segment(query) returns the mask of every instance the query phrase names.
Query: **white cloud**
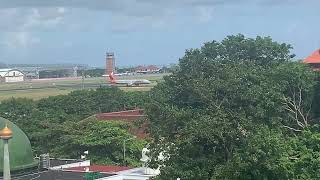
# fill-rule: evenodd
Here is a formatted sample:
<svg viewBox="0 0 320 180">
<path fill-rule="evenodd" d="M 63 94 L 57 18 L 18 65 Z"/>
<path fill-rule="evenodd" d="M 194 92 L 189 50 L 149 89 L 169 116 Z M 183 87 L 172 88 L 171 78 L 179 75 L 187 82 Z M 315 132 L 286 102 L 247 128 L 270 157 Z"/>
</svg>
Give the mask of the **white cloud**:
<svg viewBox="0 0 320 180">
<path fill-rule="evenodd" d="M 196 11 L 197 11 L 198 16 L 198 20 L 203 23 L 209 22 L 213 17 L 214 13 L 214 8 L 212 7 L 198 7 Z"/>
<path fill-rule="evenodd" d="M 214 18 L 214 9 L 219 6 L 241 3 L 237 0 L 159 0 L 89 0 L 41 0 L 10 0 L 1 2 L 0 13 L 0 32 L 4 32 L 5 38 L 7 43 L 11 47 L 27 47 L 40 41 L 39 37 L 34 37 L 34 32 L 51 31 L 56 30 L 60 31 L 71 30 L 85 31 L 97 26 L 97 20 L 93 21 L 90 19 L 83 20 L 77 16 L 92 12 L 99 14 L 103 14 L 105 18 L 109 12 L 108 20 L 102 19 L 98 21 L 101 22 L 100 27 L 105 27 L 104 30 L 119 31 L 132 31 L 143 28 L 164 28 L 174 24 L 185 23 L 180 21 L 184 15 L 193 16 L 193 20 L 203 23 L 207 23 Z M 278 3 L 278 1 L 272 0 L 244 0 L 240 2 L 254 2 L 263 6 L 273 5 Z M 296 2 L 299 0 L 284 0 L 281 4 L 285 4 Z M 179 14 L 180 11 L 184 11 L 184 13 Z M 186 17 L 184 20 L 189 21 Z M 72 14 L 75 12 L 79 14 Z"/>
<path fill-rule="evenodd" d="M 168 12 L 175 11 L 182 9 L 190 9 L 191 12 L 196 8 L 201 7 L 209 9 L 214 6 L 233 3 L 237 2 L 237 0 L 186 0 L 182 1 L 178 0 L 160 0 L 162 1 L 154 0 L 89 0 L 50 0 L 46 1 L 32 0 L 23 1 L 19 0 L 11 0 L 2 2 L 0 9 L 8 9 L 13 8 L 18 9 L 19 13 L 23 19 L 25 16 L 30 18 L 24 26 L 30 27 L 40 25 L 48 26 L 50 27 L 59 24 L 63 21 L 63 17 L 68 11 L 68 9 L 81 9 L 85 13 L 87 11 L 104 12 L 111 13 L 114 19 L 123 19 L 127 17 L 133 22 L 139 22 L 138 24 L 143 21 L 145 25 L 160 25 L 167 22 Z M 201 11 L 203 18 L 209 18 L 209 12 Z M 22 12 L 26 9 L 31 9 L 31 12 Z M 51 19 L 48 20 L 44 19 L 48 14 Z M 131 25 L 124 24 L 124 28 Z M 54 14 L 54 18 L 50 15 Z"/>
<path fill-rule="evenodd" d="M 57 12 L 61 14 L 65 14 L 67 12 L 66 8 L 62 7 L 58 7 L 57 10 Z"/>
<path fill-rule="evenodd" d="M 59 7 L 54 8 L 14 8 L 0 9 L 0 32 L 26 31 L 35 29 L 39 31 L 44 30 L 46 28 L 51 28 L 62 24 L 64 18 L 67 14 L 68 10 L 65 8 Z"/>
<path fill-rule="evenodd" d="M 58 25 L 63 23 L 63 19 L 65 15 L 66 11 L 67 12 L 65 8 L 52 8 L 46 9 L 32 8 L 25 17 L 25 22 L 21 27 L 23 30 L 28 29 L 33 29 L 38 28 L 36 29 L 49 28 L 55 27 Z"/>
<path fill-rule="evenodd" d="M 193 13 L 196 20 L 200 22 L 209 22 L 213 17 L 213 9 L 219 6 L 246 3 L 252 3 L 259 4 L 262 6 L 266 6 L 278 4 L 291 4 L 295 2 L 300 2 L 297 0 L 284 0 L 280 2 L 273 0 L 245 0 L 241 1 L 237 0 L 162 0 L 92 0 L 41 0 L 10 0 L 6 1 L 2 1 L 0 9 L 0 31 L 13 31 L 29 29 L 35 29 L 38 31 L 49 30 L 58 26 L 62 30 L 64 26 L 67 30 L 70 27 L 84 27 L 80 24 L 86 24 L 90 26 L 90 22 L 81 22 L 81 19 L 77 19 L 77 16 L 72 16 L 69 22 L 64 24 L 65 17 L 72 13 L 68 13 L 70 9 L 77 9 L 84 14 L 90 11 L 100 13 L 110 13 L 113 19 L 118 19 L 124 22 L 122 24 L 116 21 L 111 26 L 116 26 L 112 29 L 123 29 L 145 27 L 160 27 L 165 26 L 168 22 L 173 21 L 175 17 L 168 18 L 173 14 L 167 13 L 177 11 L 183 9 L 187 12 L 196 12 L 196 14 Z"/>
<path fill-rule="evenodd" d="M 40 38 L 36 36 L 35 37 L 33 32 L 44 31 L 49 30 L 63 24 L 64 17 L 67 12 L 67 8 L 58 7 L 56 8 L 14 8 L 0 9 L 0 30 L 2 38 L 5 41 L 1 43 L 9 48 L 27 48 L 33 45 L 40 43 Z"/>
<path fill-rule="evenodd" d="M 16 48 L 14 49 L 22 48 L 26 48 L 31 46 L 40 42 L 40 39 L 36 37 L 32 36 L 32 34 L 28 32 L 26 32 L 20 31 L 22 32 L 17 32 L 5 33 L 4 44 L 9 48 Z"/>
</svg>

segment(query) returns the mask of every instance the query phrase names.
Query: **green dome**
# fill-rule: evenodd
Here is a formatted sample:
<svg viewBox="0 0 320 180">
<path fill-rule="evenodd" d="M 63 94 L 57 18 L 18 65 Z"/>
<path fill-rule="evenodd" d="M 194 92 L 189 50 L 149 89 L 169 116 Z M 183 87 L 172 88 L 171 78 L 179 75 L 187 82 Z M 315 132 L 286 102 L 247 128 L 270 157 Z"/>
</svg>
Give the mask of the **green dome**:
<svg viewBox="0 0 320 180">
<path fill-rule="evenodd" d="M 4 128 L 7 123 L 8 128 L 12 129 L 13 134 L 12 138 L 9 141 L 9 145 L 10 165 L 11 171 L 21 170 L 34 167 L 38 165 L 37 161 L 34 160 L 32 151 L 29 139 L 28 138 L 24 132 L 17 126 L 13 123 L 5 119 L 0 117 L 0 130 Z M 4 140 L 0 139 L 0 170 L 2 173 L 3 169 L 3 141 Z"/>
</svg>

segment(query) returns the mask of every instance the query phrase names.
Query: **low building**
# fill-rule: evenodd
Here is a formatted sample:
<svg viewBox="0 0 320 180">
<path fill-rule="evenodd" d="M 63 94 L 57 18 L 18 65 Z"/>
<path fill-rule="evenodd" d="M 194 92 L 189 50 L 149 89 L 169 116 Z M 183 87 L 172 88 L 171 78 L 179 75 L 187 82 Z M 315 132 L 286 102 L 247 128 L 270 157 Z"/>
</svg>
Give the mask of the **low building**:
<svg viewBox="0 0 320 180">
<path fill-rule="evenodd" d="M 24 73 L 16 69 L 0 69 L 0 82 L 7 82 L 5 83 L 14 82 L 22 82 L 24 81 L 24 77 L 25 77 Z"/>
<path fill-rule="evenodd" d="M 309 56 L 305 59 L 304 58 L 303 63 L 308 64 L 311 66 L 314 71 L 320 71 L 320 49 L 319 49 L 315 51 Z"/>
<path fill-rule="evenodd" d="M 161 69 L 153 65 L 148 65 L 150 66 L 139 66 L 135 68 L 135 72 L 137 73 L 141 73 L 145 74 L 150 73 L 159 73 Z"/>
</svg>

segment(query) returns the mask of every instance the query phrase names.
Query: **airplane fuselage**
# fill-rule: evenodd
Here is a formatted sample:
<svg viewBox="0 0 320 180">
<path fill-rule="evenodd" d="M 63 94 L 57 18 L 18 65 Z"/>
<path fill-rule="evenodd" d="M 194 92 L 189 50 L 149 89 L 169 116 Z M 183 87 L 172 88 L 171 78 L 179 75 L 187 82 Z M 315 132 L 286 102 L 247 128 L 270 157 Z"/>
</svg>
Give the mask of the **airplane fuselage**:
<svg viewBox="0 0 320 180">
<path fill-rule="evenodd" d="M 140 80 L 115 80 L 111 83 L 118 84 L 123 84 L 129 86 L 138 86 L 142 84 L 148 84 L 152 83 L 148 80 L 142 79 Z"/>
<path fill-rule="evenodd" d="M 113 72 L 108 75 L 109 79 L 112 84 L 123 84 L 127 86 L 134 86 L 132 85 L 138 86 L 142 84 L 150 84 L 152 83 L 148 80 L 144 79 L 140 79 L 134 80 L 135 79 L 129 80 L 119 80 L 115 79 Z"/>
</svg>

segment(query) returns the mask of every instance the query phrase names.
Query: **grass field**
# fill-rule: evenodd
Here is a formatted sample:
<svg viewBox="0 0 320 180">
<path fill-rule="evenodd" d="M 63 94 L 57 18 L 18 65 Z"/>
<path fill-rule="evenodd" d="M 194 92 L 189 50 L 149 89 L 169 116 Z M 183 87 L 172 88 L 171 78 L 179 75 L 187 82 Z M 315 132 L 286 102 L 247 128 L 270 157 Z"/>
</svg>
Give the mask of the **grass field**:
<svg viewBox="0 0 320 180">
<path fill-rule="evenodd" d="M 4 83 L 0 84 L 0 101 L 13 97 L 20 97 L 31 98 L 36 100 L 44 98 L 51 96 L 62 95 L 70 93 L 71 91 L 83 89 L 93 89 L 97 88 L 101 86 L 109 86 L 109 84 L 105 77 L 97 78 L 85 78 L 84 80 L 80 79 L 61 79 L 57 80 L 35 81 L 29 81 L 17 83 Z M 163 76 L 168 74 L 154 74 L 150 75 L 140 75 L 134 76 L 118 77 L 118 79 L 146 79 L 150 80 L 153 84 L 135 87 L 119 87 L 126 91 L 147 91 L 154 87 L 157 83 L 163 79 Z"/>
</svg>

